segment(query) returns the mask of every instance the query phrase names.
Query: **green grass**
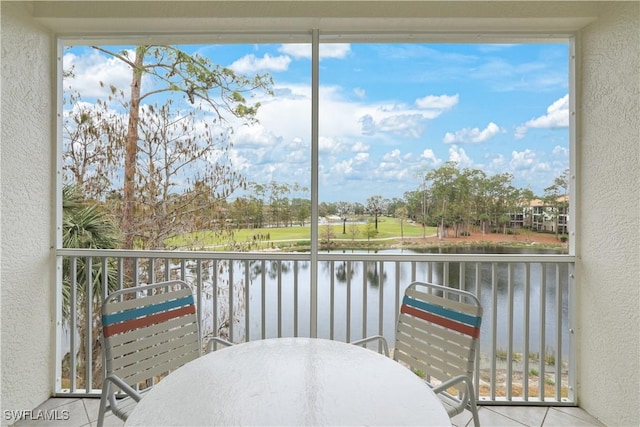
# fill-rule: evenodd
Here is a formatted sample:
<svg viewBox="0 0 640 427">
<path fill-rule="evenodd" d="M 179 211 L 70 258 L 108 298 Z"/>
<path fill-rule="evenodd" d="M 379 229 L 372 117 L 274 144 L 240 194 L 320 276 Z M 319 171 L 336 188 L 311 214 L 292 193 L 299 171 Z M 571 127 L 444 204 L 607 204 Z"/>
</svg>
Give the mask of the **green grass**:
<svg viewBox="0 0 640 427">
<path fill-rule="evenodd" d="M 239 229 L 233 231 L 233 241 L 240 243 L 255 242 L 255 249 L 263 249 L 267 247 L 301 245 L 308 244 L 311 236 L 310 226 L 295 226 L 289 227 L 250 229 Z M 382 217 L 378 219 L 378 233 L 369 239 L 366 235 L 367 224 L 359 222 L 357 235 L 353 236 L 350 228 L 351 224 L 347 223 L 346 234 L 342 234 L 343 228 L 342 223 L 333 223 L 329 225 L 332 231 L 332 242 L 349 242 L 355 239 L 359 241 L 395 239 L 401 241 L 401 230 L 400 221 L 395 218 Z M 226 233 L 222 235 L 211 231 L 198 231 L 200 232 L 189 233 L 171 238 L 166 241 L 168 247 L 186 249 L 201 249 L 224 250 L 229 248 L 230 235 Z M 409 224 L 405 221 L 402 226 L 403 230 L 402 235 L 406 238 L 423 237 L 423 227 Z M 326 225 L 319 225 L 319 237 L 322 241 L 326 235 Z M 427 236 L 435 234 L 436 229 L 428 226 L 425 231 Z"/>
</svg>

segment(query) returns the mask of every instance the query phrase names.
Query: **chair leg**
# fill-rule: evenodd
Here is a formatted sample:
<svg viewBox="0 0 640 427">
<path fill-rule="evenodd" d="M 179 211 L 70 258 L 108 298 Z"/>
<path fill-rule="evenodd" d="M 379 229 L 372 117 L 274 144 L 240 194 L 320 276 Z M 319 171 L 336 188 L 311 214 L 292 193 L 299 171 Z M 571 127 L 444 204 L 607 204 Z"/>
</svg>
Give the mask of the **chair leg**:
<svg viewBox="0 0 640 427">
<path fill-rule="evenodd" d="M 99 413 L 97 423 L 97 427 L 102 427 L 104 422 L 104 418 L 106 410 L 108 395 L 110 391 L 110 381 L 103 381 L 103 385 L 100 403 Z"/>
<path fill-rule="evenodd" d="M 469 398 L 468 402 L 469 410 L 472 412 L 474 424 L 475 427 L 480 427 L 480 425 L 477 407 L 475 395 L 473 388 L 473 384 L 467 381 L 467 390 Z"/>
</svg>

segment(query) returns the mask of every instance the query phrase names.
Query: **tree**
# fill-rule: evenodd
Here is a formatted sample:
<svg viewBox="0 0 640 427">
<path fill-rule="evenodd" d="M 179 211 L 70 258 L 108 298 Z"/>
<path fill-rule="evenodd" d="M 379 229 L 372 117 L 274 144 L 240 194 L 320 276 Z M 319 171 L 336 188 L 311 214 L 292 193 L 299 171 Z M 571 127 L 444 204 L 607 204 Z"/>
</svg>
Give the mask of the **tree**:
<svg viewBox="0 0 640 427">
<path fill-rule="evenodd" d="M 103 295 L 116 290 L 117 284 L 117 268 L 111 264 L 108 273 L 104 273 L 102 263 L 93 263 L 89 266 L 84 258 L 77 258 L 74 263 L 66 256 L 63 262 L 62 284 L 63 300 L 63 317 L 69 323 L 72 313 L 71 307 L 73 302 L 79 308 L 75 311 L 79 328 L 78 334 L 81 341 L 78 347 L 78 372 L 84 374 L 88 359 L 92 361 L 94 385 L 85 384 L 86 388 L 100 387 L 102 377 L 100 341 L 100 308 Z M 62 242 L 64 248 L 105 249 L 114 249 L 120 247 L 121 237 L 115 222 L 96 202 L 88 203 L 82 198 L 76 187 L 66 185 L 63 189 L 63 209 Z M 93 340 L 91 347 L 92 351 L 89 356 L 86 351 L 87 327 L 91 327 Z M 87 311 L 81 307 L 92 305 L 93 319 L 85 318 Z M 108 289 L 102 288 L 105 281 L 108 285 Z M 109 274 L 106 279 L 103 274 Z"/>
<path fill-rule="evenodd" d="M 338 216 L 339 216 L 343 223 L 343 230 L 342 234 L 346 234 L 346 224 L 348 217 L 348 216 L 352 210 L 351 205 L 349 202 L 341 201 L 336 203 L 336 212 Z"/>
<path fill-rule="evenodd" d="M 134 242 L 135 182 L 136 182 L 140 117 L 140 109 L 144 100 L 156 94 L 168 92 L 182 94 L 184 100 L 193 105 L 206 105 L 218 120 L 223 120 L 229 115 L 249 121 L 255 120 L 255 115 L 260 103 L 249 104 L 242 94 L 260 89 L 270 92 L 271 78 L 266 75 L 257 75 L 251 79 L 235 73 L 230 69 L 213 64 L 208 59 L 196 54 L 191 55 L 174 46 L 158 45 L 144 45 L 136 47 L 134 51 L 114 51 L 96 45 L 93 48 L 123 62 L 130 67 L 132 74 L 129 101 L 125 104 L 128 108 L 128 122 L 125 140 L 124 153 L 123 203 L 122 224 L 124 235 L 124 248 L 133 249 Z M 155 82 L 146 93 L 142 91 L 144 77 L 151 77 Z"/>
<path fill-rule="evenodd" d="M 335 239 L 335 234 L 333 230 L 333 226 L 329 223 L 326 223 L 322 230 L 322 241 L 326 243 L 327 250 L 328 249 L 330 249 L 332 240 Z"/>
<path fill-rule="evenodd" d="M 556 238 L 559 236 L 559 218 L 562 213 L 567 214 L 568 208 L 569 171 L 569 169 L 565 169 L 562 174 L 554 179 L 554 183 L 550 186 L 544 189 L 545 196 L 544 194 L 545 205 L 550 206 L 550 213 L 553 218 Z"/>
<path fill-rule="evenodd" d="M 408 216 L 407 209 L 404 207 L 400 207 L 395 210 L 395 215 L 400 221 L 401 235 L 401 239 L 403 242 L 404 238 L 403 225 L 406 220 Z"/>
<path fill-rule="evenodd" d="M 453 217 L 454 209 L 456 186 L 455 184 L 459 174 L 456 162 L 447 162 L 438 169 L 429 171 L 425 177 L 425 181 L 431 182 L 431 192 L 433 196 L 435 209 L 439 209 L 438 217 L 439 223 L 439 230 L 438 235 L 440 239 L 446 237 L 446 228 Z"/>
<path fill-rule="evenodd" d="M 150 249 L 163 249 L 166 238 L 175 234 L 206 229 L 224 231 L 225 215 L 217 209 L 217 205 L 238 188 L 244 186 L 244 179 L 234 170 L 228 157 L 229 143 L 225 135 L 218 133 L 214 124 L 208 122 L 197 107 L 175 112 L 173 101 L 169 99 L 164 105 L 142 106 L 139 121 L 138 161 L 136 166 L 137 176 L 135 187 L 137 198 L 134 226 L 138 245 Z"/>
<path fill-rule="evenodd" d="M 366 202 L 367 203 L 366 208 L 368 213 L 374 216 L 375 229 L 377 233 L 378 227 L 378 217 L 384 212 L 387 205 L 385 201 L 381 196 L 377 195 L 368 198 Z"/>
<path fill-rule="evenodd" d="M 121 116 L 109 108 L 106 102 L 99 101 L 94 104 L 82 102 L 79 93 L 70 93 L 64 102 L 73 107 L 64 113 L 63 120 L 63 166 L 65 182 L 70 183 L 87 198 L 98 199 L 111 187 L 111 181 L 119 166 L 122 155 L 122 140 L 124 136 L 124 126 Z"/>
</svg>

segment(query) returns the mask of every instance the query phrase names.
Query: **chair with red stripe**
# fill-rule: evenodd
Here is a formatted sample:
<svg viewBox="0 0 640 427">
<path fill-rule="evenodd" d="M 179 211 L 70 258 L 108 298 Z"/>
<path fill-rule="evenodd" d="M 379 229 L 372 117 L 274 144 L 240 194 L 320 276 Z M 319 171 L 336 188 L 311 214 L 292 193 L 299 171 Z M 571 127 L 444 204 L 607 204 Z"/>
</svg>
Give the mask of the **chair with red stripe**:
<svg viewBox="0 0 640 427">
<path fill-rule="evenodd" d="M 444 286 L 420 282 L 414 282 L 406 288 L 397 324 L 393 359 L 424 377 L 443 403 L 450 417 L 457 415 L 467 409 L 472 413 L 475 426 L 479 426 L 479 422 L 474 389 L 472 381 L 482 316 L 482 308 L 478 299 L 471 293 Z M 387 346 L 382 336 L 374 336 L 353 343 L 362 344 L 372 341 L 379 340 L 383 342 L 383 347 L 388 354 Z"/>
<path fill-rule="evenodd" d="M 105 299 L 102 306 L 103 350 L 106 373 L 103 381 L 98 423 L 101 427 L 104 421 L 105 412 L 109 409 L 119 418 L 125 421 L 135 404 L 141 400 L 142 393 L 170 372 L 201 355 L 201 340 L 192 290 L 184 281 L 170 281 L 116 291 Z"/>
</svg>

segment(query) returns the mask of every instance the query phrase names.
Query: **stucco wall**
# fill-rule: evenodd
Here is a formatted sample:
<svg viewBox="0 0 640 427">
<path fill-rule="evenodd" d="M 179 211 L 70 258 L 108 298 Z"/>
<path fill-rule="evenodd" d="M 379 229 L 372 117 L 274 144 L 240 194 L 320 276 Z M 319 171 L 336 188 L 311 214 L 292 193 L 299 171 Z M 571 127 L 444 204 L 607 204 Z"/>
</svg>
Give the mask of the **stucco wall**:
<svg viewBox="0 0 640 427">
<path fill-rule="evenodd" d="M 31 410 L 51 394 L 52 365 L 50 356 L 52 345 L 50 322 L 51 289 L 54 283 L 51 276 L 51 214 L 53 203 L 51 196 L 52 162 L 50 61 L 51 37 L 31 21 L 28 4 L 10 5 L 1 2 L 2 127 L 1 142 L 1 238 L 2 252 L 0 276 L 1 302 L 1 410 Z M 3 415 L 2 423 L 8 422 Z"/>
<path fill-rule="evenodd" d="M 640 4 L 636 3 L 610 4 L 603 8 L 599 19 L 581 32 L 579 45 L 581 78 L 579 83 L 581 99 L 578 105 L 582 124 L 579 129 L 580 201 L 578 224 L 581 243 L 578 249 L 581 256 L 577 280 L 580 318 L 579 333 L 579 387 L 580 405 L 610 426 L 640 426 L 640 333 L 639 324 L 640 298 L 639 207 L 640 169 L 639 153 L 640 139 Z"/>
</svg>

